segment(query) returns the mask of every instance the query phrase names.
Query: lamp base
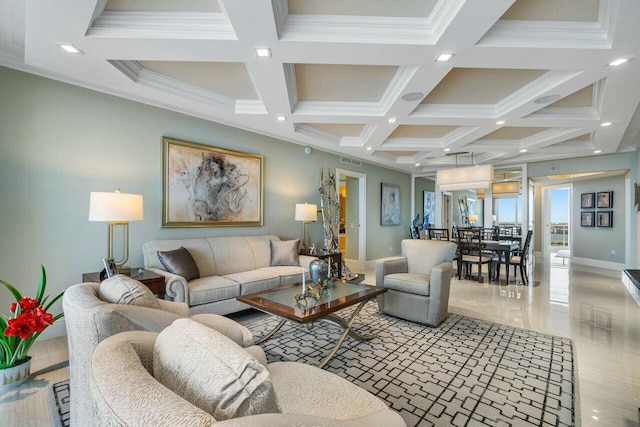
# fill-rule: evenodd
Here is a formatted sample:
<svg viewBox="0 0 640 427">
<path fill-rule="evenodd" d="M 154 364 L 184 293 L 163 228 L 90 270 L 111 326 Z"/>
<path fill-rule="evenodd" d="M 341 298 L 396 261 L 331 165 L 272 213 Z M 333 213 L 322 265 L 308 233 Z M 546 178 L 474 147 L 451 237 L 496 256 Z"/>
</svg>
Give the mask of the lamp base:
<svg viewBox="0 0 640 427">
<path fill-rule="evenodd" d="M 131 272 L 131 268 L 129 266 L 125 266 L 120 265 L 116 266 L 118 274 L 122 274 L 128 276 L 130 276 Z"/>
</svg>

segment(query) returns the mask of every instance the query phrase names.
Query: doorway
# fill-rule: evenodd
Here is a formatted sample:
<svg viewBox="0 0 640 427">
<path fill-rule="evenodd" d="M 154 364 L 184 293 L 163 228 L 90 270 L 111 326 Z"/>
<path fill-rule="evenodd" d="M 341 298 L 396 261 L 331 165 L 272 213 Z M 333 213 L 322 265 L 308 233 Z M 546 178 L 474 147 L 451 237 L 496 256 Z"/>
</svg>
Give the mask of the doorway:
<svg viewBox="0 0 640 427">
<path fill-rule="evenodd" d="M 571 231 L 572 227 L 571 220 L 572 216 L 571 207 L 572 194 L 573 188 L 572 184 L 565 184 L 553 186 L 545 187 L 543 193 L 543 221 L 544 227 L 543 242 L 543 255 L 546 264 L 548 261 L 551 267 L 568 267 L 572 256 L 571 245 L 572 238 Z"/>
<path fill-rule="evenodd" d="M 342 250 L 342 244 L 344 240 L 343 258 L 349 267 L 355 269 L 362 271 L 364 270 L 366 258 L 366 174 L 337 168 L 336 171 L 336 189 L 339 196 L 341 206 L 340 209 L 341 221 L 344 217 L 344 223 L 340 227 L 340 245 Z"/>
</svg>

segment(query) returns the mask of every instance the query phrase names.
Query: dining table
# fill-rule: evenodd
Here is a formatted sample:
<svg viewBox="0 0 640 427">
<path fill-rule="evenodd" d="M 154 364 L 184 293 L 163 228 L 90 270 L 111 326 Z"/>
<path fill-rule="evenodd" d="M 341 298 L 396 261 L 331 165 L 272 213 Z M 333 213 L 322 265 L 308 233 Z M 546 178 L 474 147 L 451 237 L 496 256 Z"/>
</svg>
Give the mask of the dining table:
<svg viewBox="0 0 640 427">
<path fill-rule="evenodd" d="M 482 240 L 482 246 L 484 250 L 495 252 L 499 256 L 496 279 L 499 283 L 500 279 L 499 275 L 500 269 L 500 264 L 504 262 L 506 269 L 506 284 L 509 285 L 509 278 L 510 262 L 512 253 L 520 249 L 520 244 L 514 241 L 502 240 Z"/>
</svg>

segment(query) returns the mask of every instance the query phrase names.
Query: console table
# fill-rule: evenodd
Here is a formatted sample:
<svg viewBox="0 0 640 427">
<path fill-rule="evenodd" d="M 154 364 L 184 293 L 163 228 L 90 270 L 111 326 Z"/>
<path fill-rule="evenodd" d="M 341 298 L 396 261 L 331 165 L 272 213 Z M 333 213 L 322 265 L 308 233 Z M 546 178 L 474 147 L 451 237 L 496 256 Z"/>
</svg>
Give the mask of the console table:
<svg viewBox="0 0 640 427">
<path fill-rule="evenodd" d="M 161 299 L 165 299 L 165 281 L 163 276 L 144 269 L 136 268 L 132 268 L 130 277 L 141 282 L 146 286 Z M 82 273 L 82 282 L 84 283 L 89 282 L 100 283 L 100 272 Z"/>
</svg>

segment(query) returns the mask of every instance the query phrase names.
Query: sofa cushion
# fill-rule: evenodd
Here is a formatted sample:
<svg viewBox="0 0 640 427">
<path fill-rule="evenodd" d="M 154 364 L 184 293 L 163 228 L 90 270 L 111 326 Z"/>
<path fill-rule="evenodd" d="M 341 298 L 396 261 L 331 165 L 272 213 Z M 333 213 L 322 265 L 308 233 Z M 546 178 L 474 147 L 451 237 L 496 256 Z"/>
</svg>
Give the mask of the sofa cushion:
<svg viewBox="0 0 640 427">
<path fill-rule="evenodd" d="M 264 271 L 276 274 L 276 275 L 280 276 L 280 286 L 288 285 L 296 283 L 300 283 L 302 279 L 302 272 L 304 269 L 307 280 L 310 278 L 308 269 L 303 267 L 297 266 L 275 266 L 271 267 L 265 267 L 258 270 Z"/>
<path fill-rule="evenodd" d="M 211 276 L 192 280 L 187 284 L 189 291 L 189 305 L 192 306 L 230 299 L 240 295 L 240 287 L 239 283 L 231 279 L 219 276 Z"/>
<path fill-rule="evenodd" d="M 158 251 L 158 258 L 167 271 L 183 277 L 188 281 L 199 278 L 200 274 L 194 259 L 188 250 L 181 246 L 179 249 L 168 251 Z"/>
<path fill-rule="evenodd" d="M 430 290 L 430 276 L 410 273 L 395 273 L 384 276 L 384 287 L 391 290 L 394 290 L 406 293 L 427 296 L 429 296 Z"/>
<path fill-rule="evenodd" d="M 299 250 L 300 238 L 295 240 L 282 241 L 270 240 L 270 248 L 271 258 L 270 266 L 299 266 Z"/>
<path fill-rule="evenodd" d="M 119 274 L 101 282 L 99 289 L 99 298 L 104 301 L 116 304 L 125 304 L 138 306 L 157 309 L 161 309 L 160 305 L 153 293 L 142 283 L 125 275 Z"/>
<path fill-rule="evenodd" d="M 190 319 L 179 319 L 159 334 L 154 345 L 154 377 L 161 383 L 189 402 L 209 413 L 218 421 L 257 414 L 281 412 L 280 407 L 267 368 L 234 342 L 222 334 Z"/>
<path fill-rule="evenodd" d="M 276 287 L 280 285 L 280 277 L 276 273 L 259 269 L 260 270 L 255 270 L 237 273 L 229 274 L 223 277 L 239 283 L 240 287 L 240 294 L 243 295 Z"/>
</svg>

